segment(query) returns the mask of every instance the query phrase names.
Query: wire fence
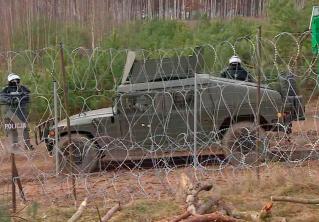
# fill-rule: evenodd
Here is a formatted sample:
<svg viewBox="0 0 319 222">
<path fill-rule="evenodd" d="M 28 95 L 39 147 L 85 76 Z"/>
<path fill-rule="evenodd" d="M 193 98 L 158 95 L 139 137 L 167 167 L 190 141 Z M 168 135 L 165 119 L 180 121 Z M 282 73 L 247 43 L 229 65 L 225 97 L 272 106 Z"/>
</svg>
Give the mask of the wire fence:
<svg viewBox="0 0 319 222">
<path fill-rule="evenodd" d="M 214 45 L 204 45 L 192 48 L 148 50 L 94 49 L 69 49 L 63 45 L 65 66 L 61 65 L 61 47 L 54 47 L 31 51 L 0 53 L 0 63 L 3 74 L 3 85 L 7 84 L 6 74 L 13 72 L 21 76 L 20 84 L 28 86 L 31 93 L 9 95 L 7 99 L 19 97 L 17 101 L 2 101 L 2 133 L 0 151 L 1 170 L 0 179 L 0 208 L 10 208 L 12 192 L 10 188 L 13 176 L 10 159 L 13 153 L 24 193 L 27 200 L 26 205 L 36 202 L 48 209 L 52 206 L 68 206 L 87 197 L 96 201 L 103 207 L 107 207 L 116 200 L 127 202 L 143 198 L 163 198 L 178 194 L 179 177 L 182 172 L 190 174 L 198 181 L 215 181 L 230 175 L 238 177 L 246 172 L 265 173 L 279 161 L 289 165 L 285 170 L 290 173 L 301 165 L 311 179 L 318 161 L 317 71 L 317 58 L 311 54 L 307 32 L 297 37 L 289 33 L 282 33 L 271 39 L 261 39 L 261 56 L 256 55 L 256 40 L 246 37 L 240 38 L 233 42 L 224 41 Z M 229 58 L 236 54 L 242 61 L 242 66 L 249 74 L 236 68 L 234 72 L 225 69 L 229 64 Z M 256 73 L 258 67 L 261 71 L 260 97 L 258 101 L 258 84 Z M 63 81 L 68 87 L 68 97 L 64 95 Z M 62 69 L 64 68 L 68 79 L 63 79 Z M 23 202 L 21 192 L 17 202 Z M 71 138 L 67 137 L 69 123 Z M 55 116 L 59 122 L 54 124 Z M 69 103 L 65 106 L 66 97 Z"/>
</svg>

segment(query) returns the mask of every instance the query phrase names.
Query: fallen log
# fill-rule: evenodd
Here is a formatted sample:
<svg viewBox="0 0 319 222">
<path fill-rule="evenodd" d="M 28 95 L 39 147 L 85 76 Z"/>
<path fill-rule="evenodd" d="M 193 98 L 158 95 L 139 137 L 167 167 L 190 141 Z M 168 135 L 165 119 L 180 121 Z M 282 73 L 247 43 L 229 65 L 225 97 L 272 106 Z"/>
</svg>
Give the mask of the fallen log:
<svg viewBox="0 0 319 222">
<path fill-rule="evenodd" d="M 118 203 L 108 211 L 105 215 L 105 216 L 102 217 L 101 222 L 106 222 L 110 220 L 114 213 L 115 213 L 121 209 L 121 207 L 120 203 Z"/>
<path fill-rule="evenodd" d="M 189 207 L 186 212 L 171 220 L 170 222 L 178 222 L 182 220 L 187 218 L 193 214 L 191 212 L 195 211 L 200 215 L 208 213 L 212 209 L 214 205 L 216 205 L 219 200 L 214 199 L 210 199 L 203 203 L 198 206 L 198 209 L 194 209 L 190 210 Z"/>
<path fill-rule="evenodd" d="M 235 210 L 232 210 L 232 211 L 230 215 L 236 218 L 242 219 L 248 221 L 256 222 L 269 221 L 269 218 L 271 218 L 271 211 L 273 204 L 271 203 L 269 203 L 265 205 L 260 212 L 252 211 L 243 212 Z"/>
<path fill-rule="evenodd" d="M 214 186 L 210 185 L 207 185 L 199 186 L 199 184 L 195 186 L 191 185 L 190 186 L 187 192 L 186 202 L 187 206 L 187 212 L 189 212 L 191 214 L 197 214 L 197 209 L 199 204 L 198 195 L 201 191 L 209 191 Z"/>
<path fill-rule="evenodd" d="M 233 211 L 231 215 L 231 216 L 235 218 L 240 219 L 247 221 L 257 222 L 261 221 L 263 221 L 259 219 L 259 213 L 257 212 L 251 211 L 253 212 L 247 212 Z"/>
<path fill-rule="evenodd" d="M 186 212 L 171 220 L 169 221 L 172 222 L 178 222 L 189 217 L 190 215 L 191 217 L 191 213 L 187 211 Z"/>
<path fill-rule="evenodd" d="M 197 214 L 204 215 L 202 214 L 212 213 L 211 210 L 212 210 L 214 206 L 219 206 L 219 199 L 213 198 L 210 199 L 200 204 L 198 204 L 198 206 L 196 210 Z"/>
<path fill-rule="evenodd" d="M 211 190 L 213 186 L 211 185 L 205 185 L 199 186 L 199 184 L 198 183 L 195 187 L 193 184 L 189 183 L 187 189 L 187 195 L 186 199 L 187 209 L 184 213 L 171 220 L 170 222 L 178 222 L 189 217 L 189 216 L 197 214 L 201 214 L 205 213 L 213 206 L 214 202 L 215 201 L 208 201 L 202 204 L 199 204 L 198 198 L 198 194 L 202 191 L 207 191 Z M 199 212 L 197 212 L 197 207 L 199 210 Z"/>
<path fill-rule="evenodd" d="M 210 191 L 213 187 L 213 185 L 207 184 L 208 185 L 204 185 L 202 186 L 197 189 L 196 190 L 194 194 L 192 195 L 196 196 L 202 191 Z"/>
<path fill-rule="evenodd" d="M 85 198 L 83 202 L 80 205 L 78 209 L 72 216 L 68 221 L 69 222 L 74 222 L 76 221 L 82 216 L 83 212 L 87 205 L 87 202 L 88 198 Z"/>
<path fill-rule="evenodd" d="M 298 198 L 283 196 L 271 196 L 271 200 L 275 202 L 275 201 L 278 202 L 290 202 L 294 203 L 309 204 L 319 204 L 319 199 L 310 199 Z"/>
</svg>

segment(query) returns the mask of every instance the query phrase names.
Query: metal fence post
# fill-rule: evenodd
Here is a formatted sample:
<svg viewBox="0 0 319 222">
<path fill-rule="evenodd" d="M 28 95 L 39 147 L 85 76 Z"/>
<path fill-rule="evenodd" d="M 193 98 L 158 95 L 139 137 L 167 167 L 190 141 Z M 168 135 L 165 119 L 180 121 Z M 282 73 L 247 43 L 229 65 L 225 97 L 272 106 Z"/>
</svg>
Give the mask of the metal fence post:
<svg viewBox="0 0 319 222">
<path fill-rule="evenodd" d="M 260 111 L 261 95 L 261 91 L 260 87 L 261 83 L 261 40 L 261 26 L 259 26 L 258 29 L 256 41 L 257 45 L 256 51 L 257 63 L 256 62 L 257 68 L 256 72 L 257 76 L 257 89 L 256 108 L 256 126 L 257 132 L 256 149 L 258 157 L 258 161 L 260 157 L 260 132 Z M 260 173 L 259 166 L 257 166 L 256 169 L 256 174 L 258 181 L 260 178 Z"/>
<path fill-rule="evenodd" d="M 194 133 L 194 139 L 193 156 L 193 160 L 195 168 L 199 167 L 198 166 L 197 149 L 197 73 L 195 73 L 194 76 Z"/>
<path fill-rule="evenodd" d="M 54 101 L 54 117 L 55 135 L 55 144 L 54 148 L 55 154 L 54 152 L 55 157 L 56 171 L 56 176 L 58 176 L 59 172 L 59 155 L 58 138 L 58 106 L 57 87 L 57 83 L 54 79 L 53 83 L 53 87 Z"/>
</svg>

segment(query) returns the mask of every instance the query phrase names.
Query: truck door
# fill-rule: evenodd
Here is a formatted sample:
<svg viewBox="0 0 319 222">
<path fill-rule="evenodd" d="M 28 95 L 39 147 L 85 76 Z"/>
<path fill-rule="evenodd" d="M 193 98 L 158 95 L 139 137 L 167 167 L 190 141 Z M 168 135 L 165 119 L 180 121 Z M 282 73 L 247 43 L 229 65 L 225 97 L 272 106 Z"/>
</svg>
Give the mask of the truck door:
<svg viewBox="0 0 319 222">
<path fill-rule="evenodd" d="M 208 141 L 214 137 L 214 133 L 217 132 L 216 129 L 215 118 L 214 113 L 215 109 L 214 100 L 214 95 L 210 88 L 207 87 L 202 89 L 198 92 L 198 96 L 197 105 L 198 109 L 197 113 L 198 117 L 198 130 L 200 133 L 200 135 L 204 141 Z"/>
<path fill-rule="evenodd" d="M 171 97 L 165 98 L 170 102 L 166 102 L 165 105 L 172 104 L 171 106 L 170 115 L 168 123 L 168 127 L 167 131 L 169 137 L 176 141 L 180 144 L 184 144 L 192 142 L 193 138 L 194 126 L 194 89 L 184 89 L 171 92 Z M 214 103 L 212 99 L 212 95 L 208 88 L 203 88 L 197 91 L 197 134 L 199 138 L 203 141 L 207 141 L 212 138 L 205 138 L 207 137 L 211 137 L 211 133 L 214 129 Z"/>
<path fill-rule="evenodd" d="M 142 146 L 146 143 L 149 137 L 150 131 L 150 120 L 149 116 L 150 110 L 152 106 L 152 99 L 150 95 L 146 93 L 139 92 L 137 93 L 123 94 L 120 98 L 120 103 L 118 104 L 119 112 L 119 117 L 121 130 L 121 134 L 122 138 L 131 142 L 137 143 Z"/>
<path fill-rule="evenodd" d="M 194 91 L 190 89 L 181 89 L 179 90 L 175 90 L 170 92 L 170 96 L 165 97 L 166 101 L 165 103 L 167 114 L 167 127 L 166 129 L 167 135 L 171 142 L 175 143 L 179 146 L 187 145 L 187 144 L 192 136 L 193 128 L 193 121 L 194 121 L 193 117 Z"/>
</svg>

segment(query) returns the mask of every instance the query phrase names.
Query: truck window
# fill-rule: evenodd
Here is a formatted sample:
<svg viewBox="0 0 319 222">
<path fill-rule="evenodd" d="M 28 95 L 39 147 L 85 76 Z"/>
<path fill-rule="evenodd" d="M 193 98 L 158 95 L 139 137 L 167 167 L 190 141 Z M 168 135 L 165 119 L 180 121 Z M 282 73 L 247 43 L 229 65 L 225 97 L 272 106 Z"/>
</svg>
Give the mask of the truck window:
<svg viewBox="0 0 319 222">
<path fill-rule="evenodd" d="M 119 108 L 124 111 L 124 113 L 132 112 L 134 111 L 133 108 L 135 103 L 135 99 L 137 98 L 127 95 L 122 95 L 120 99 L 120 101 Z"/>
<path fill-rule="evenodd" d="M 154 108 L 157 113 L 162 113 L 164 114 L 171 111 L 173 103 L 172 95 L 170 93 L 166 92 L 167 93 L 161 92 L 157 93 L 156 93 L 154 97 Z"/>
<path fill-rule="evenodd" d="M 159 113 L 163 113 L 164 111 L 164 94 L 162 93 L 156 93 L 154 96 L 154 106 L 155 112 Z"/>
<path fill-rule="evenodd" d="M 194 91 L 192 90 L 190 90 L 186 92 L 185 99 L 186 104 L 188 107 L 188 108 L 192 109 L 194 106 Z"/>
<path fill-rule="evenodd" d="M 121 105 L 124 112 L 129 113 L 134 113 L 138 112 L 142 113 L 147 111 L 151 106 L 152 105 L 152 101 L 150 96 L 146 94 L 138 94 L 136 95 L 123 95 L 121 98 Z"/>
<path fill-rule="evenodd" d="M 175 92 L 173 93 L 174 105 L 175 109 L 184 109 L 186 107 L 185 94 L 182 94 L 184 93 L 177 91 L 179 92 Z"/>
<path fill-rule="evenodd" d="M 134 108 L 137 110 L 135 111 L 142 112 L 146 112 L 152 105 L 152 101 L 150 96 L 146 94 L 144 95 L 140 95 L 136 96 L 136 100 L 134 106 Z"/>
<path fill-rule="evenodd" d="M 189 90 L 187 91 L 179 91 L 172 93 L 173 101 L 174 99 L 174 108 L 178 110 L 182 109 L 191 108 L 193 107 L 194 98 L 194 94 L 193 90 Z"/>
</svg>

